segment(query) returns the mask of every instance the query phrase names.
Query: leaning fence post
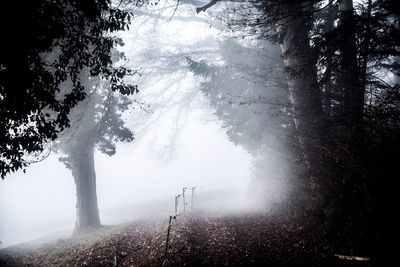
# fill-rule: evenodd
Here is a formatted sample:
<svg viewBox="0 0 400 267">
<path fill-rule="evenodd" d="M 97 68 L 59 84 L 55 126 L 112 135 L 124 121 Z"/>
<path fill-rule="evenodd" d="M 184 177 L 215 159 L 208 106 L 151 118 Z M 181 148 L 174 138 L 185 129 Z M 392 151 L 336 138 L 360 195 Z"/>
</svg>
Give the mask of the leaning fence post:
<svg viewBox="0 0 400 267">
<path fill-rule="evenodd" d="M 178 196 L 175 196 L 175 215 L 177 215 L 178 201 Z"/>
<path fill-rule="evenodd" d="M 183 213 L 187 212 L 186 211 L 186 205 L 185 192 L 187 188 L 185 187 L 183 187 L 183 191 L 182 195 L 183 199 Z"/>
<path fill-rule="evenodd" d="M 179 215 L 178 214 L 179 200 L 182 195 L 181 194 L 177 194 L 179 195 L 175 196 L 175 215 Z"/>
<path fill-rule="evenodd" d="M 170 232 L 172 219 L 174 219 L 177 217 L 175 216 L 170 216 L 169 218 L 169 222 L 167 232 L 167 236 L 165 248 L 165 254 L 164 252 L 165 256 L 166 256 L 168 252 L 169 239 L 170 237 Z"/>
<path fill-rule="evenodd" d="M 191 190 L 191 207 L 193 210 L 194 204 L 194 196 L 196 187 L 193 187 L 189 190 Z"/>
</svg>

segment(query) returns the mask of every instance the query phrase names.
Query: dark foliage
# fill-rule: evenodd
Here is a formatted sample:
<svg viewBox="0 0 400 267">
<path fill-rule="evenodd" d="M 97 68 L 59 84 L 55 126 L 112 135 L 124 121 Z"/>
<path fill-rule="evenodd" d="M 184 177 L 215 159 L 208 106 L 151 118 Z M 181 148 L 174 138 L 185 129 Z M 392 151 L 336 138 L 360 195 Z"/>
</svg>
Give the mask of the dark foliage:
<svg viewBox="0 0 400 267">
<path fill-rule="evenodd" d="M 88 70 L 92 76 L 99 76 L 110 81 L 112 90 L 117 90 L 124 94 L 131 94 L 137 92 L 137 87 L 123 83 L 123 77 L 130 72 L 124 68 L 117 68 L 112 67 L 111 50 L 117 40 L 111 37 L 112 32 L 126 29 L 131 18 L 130 12 L 111 7 L 111 0 L 74 1 L 70 0 L 57 1 L 43 0 L 32 0 L 23 3 L 12 1 L 3 4 L 0 13 L 0 22 L 3 38 L 0 44 L 0 172 L 2 179 L 9 173 L 25 167 L 29 164 L 25 157 L 28 153 L 41 152 L 45 141 L 55 139 L 60 131 L 69 126 L 68 114 L 77 103 L 85 98 L 84 88 L 80 80 L 80 73 L 84 70 Z M 70 90 L 66 92 L 61 91 L 62 83 L 70 83 Z"/>
<path fill-rule="evenodd" d="M 268 0 L 250 0 L 226 8 L 218 18 L 226 23 L 229 30 L 242 37 L 251 36 L 281 44 L 290 41 L 290 48 L 282 53 L 283 60 L 292 60 L 293 64 L 286 67 L 292 97 L 296 97 L 303 109 L 295 115 L 296 119 L 304 121 L 313 118 L 314 124 L 309 124 L 307 129 L 295 129 L 294 134 L 299 141 L 300 153 L 304 155 L 302 160 L 308 167 L 311 180 L 307 177 L 302 177 L 304 188 L 308 188 L 309 203 L 315 200 L 314 196 L 319 196 L 319 204 L 314 206 L 313 217 L 306 211 L 304 218 L 315 227 L 315 235 L 322 234 L 339 248 L 343 248 L 352 253 L 369 254 L 382 260 L 386 259 L 385 255 L 390 255 L 388 241 L 392 239 L 390 233 L 397 232 L 391 211 L 396 200 L 396 187 L 400 164 L 398 155 L 400 151 L 400 93 L 399 88 L 400 19 L 399 4 L 392 0 L 371 0 L 360 3 L 344 0 L 316 1 Z M 296 95 L 293 84 L 302 79 L 310 80 L 315 77 L 317 81 L 316 94 L 305 97 L 306 93 Z M 300 37 L 306 39 L 311 48 L 298 46 Z M 316 146 L 312 147 L 301 141 L 309 138 L 316 140 Z M 307 101 L 313 102 L 308 107 L 303 104 Z M 309 70 L 315 66 L 314 74 Z M 290 32 L 290 27 L 298 29 Z M 312 157 L 319 158 L 314 162 Z M 314 116 L 308 115 L 315 111 Z M 354 4 L 354 9 L 348 6 Z M 309 194 L 314 191 L 318 194 Z"/>
</svg>

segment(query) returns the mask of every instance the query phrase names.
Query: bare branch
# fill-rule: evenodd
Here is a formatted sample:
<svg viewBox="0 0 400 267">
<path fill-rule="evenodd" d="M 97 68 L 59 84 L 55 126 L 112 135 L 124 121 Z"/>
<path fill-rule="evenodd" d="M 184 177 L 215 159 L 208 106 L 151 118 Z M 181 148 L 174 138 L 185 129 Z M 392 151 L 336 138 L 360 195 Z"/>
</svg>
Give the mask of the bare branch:
<svg viewBox="0 0 400 267">
<path fill-rule="evenodd" d="M 212 0 L 212 1 L 205 5 L 201 7 L 197 8 L 196 9 L 197 14 L 203 11 L 204 12 L 209 8 L 215 5 L 218 1 L 219 0 Z"/>
<path fill-rule="evenodd" d="M 174 10 L 172 15 L 171 16 L 169 21 L 171 21 L 173 16 L 174 16 L 178 8 L 179 4 L 179 2 L 181 1 L 177 0 L 177 2 Z"/>
</svg>

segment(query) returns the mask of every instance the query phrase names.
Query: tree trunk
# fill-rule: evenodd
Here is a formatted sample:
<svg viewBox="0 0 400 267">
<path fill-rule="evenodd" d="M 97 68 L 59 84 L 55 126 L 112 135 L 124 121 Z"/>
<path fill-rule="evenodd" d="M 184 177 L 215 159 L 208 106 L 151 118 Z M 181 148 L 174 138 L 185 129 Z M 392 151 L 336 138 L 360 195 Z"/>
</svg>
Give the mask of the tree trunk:
<svg viewBox="0 0 400 267">
<path fill-rule="evenodd" d="M 96 178 L 94 162 L 94 144 L 88 144 L 81 143 L 75 147 L 74 155 L 70 155 L 71 167 L 76 187 L 77 205 L 76 203 L 77 212 L 76 222 L 74 232 L 79 232 L 87 230 L 87 229 L 96 227 L 101 225 L 99 215 L 99 211 L 97 202 L 96 183 Z"/>
<path fill-rule="evenodd" d="M 340 14 L 341 44 L 341 58 L 340 81 L 340 86 L 344 92 L 344 114 L 345 126 L 350 132 L 348 133 L 351 140 L 357 142 L 360 138 L 360 131 L 362 128 L 362 124 L 364 105 L 364 89 L 361 85 L 359 79 L 359 69 L 357 61 L 356 34 L 353 5 L 353 0 L 341 0 L 339 8 Z"/>
<path fill-rule="evenodd" d="M 363 91 L 363 95 L 365 95 L 366 88 L 367 84 L 367 68 L 369 57 L 370 48 L 371 28 L 370 22 L 372 15 L 372 0 L 368 0 L 368 4 L 366 18 L 368 22 L 367 23 L 365 31 L 365 36 L 363 41 L 362 44 L 361 52 L 362 56 L 362 63 L 360 69 L 361 83 L 361 87 Z"/>
<path fill-rule="evenodd" d="M 333 104 L 332 98 L 334 94 L 334 86 L 332 78 L 333 78 L 333 53 L 329 52 L 326 56 L 326 70 L 324 80 L 325 80 L 324 93 L 323 102 L 324 112 L 328 117 L 332 115 L 332 102 Z M 327 14 L 324 29 L 324 34 L 329 34 L 333 31 L 334 27 L 334 23 L 336 18 L 337 9 L 333 2 L 333 0 L 329 0 L 329 6 L 327 10 Z"/>
<path fill-rule="evenodd" d="M 340 122 L 336 138 L 337 141 L 335 149 L 337 151 L 336 158 L 338 169 L 338 177 L 336 187 L 337 194 L 335 211 L 337 210 L 336 219 L 339 223 L 338 225 L 342 230 L 342 242 L 348 244 L 348 249 L 357 249 L 363 246 L 365 234 L 365 181 L 363 173 L 363 154 L 365 154 L 363 120 L 365 87 L 360 79 L 360 69 L 358 63 L 358 52 L 356 40 L 356 27 L 352 0 L 341 0 L 339 3 L 339 36 L 340 44 L 339 48 L 340 54 L 340 63 L 338 75 L 338 86 L 337 90 L 341 91 L 343 97 L 341 101 L 343 109 L 340 115 Z"/>
<path fill-rule="evenodd" d="M 311 192 L 316 197 L 321 197 L 321 183 L 325 177 L 326 168 L 324 168 L 323 151 L 324 144 L 321 133 L 322 123 L 322 113 L 321 94 L 317 80 L 316 61 L 310 46 L 308 32 L 308 22 L 309 16 L 302 16 L 301 13 L 306 11 L 302 8 L 310 2 L 307 1 L 287 1 L 281 5 L 284 13 L 289 15 L 283 22 L 281 50 L 284 56 L 284 61 L 285 67 L 289 70 L 288 79 L 288 86 L 293 109 L 294 123 L 298 141 L 311 177 L 311 181 L 308 181 Z"/>
</svg>

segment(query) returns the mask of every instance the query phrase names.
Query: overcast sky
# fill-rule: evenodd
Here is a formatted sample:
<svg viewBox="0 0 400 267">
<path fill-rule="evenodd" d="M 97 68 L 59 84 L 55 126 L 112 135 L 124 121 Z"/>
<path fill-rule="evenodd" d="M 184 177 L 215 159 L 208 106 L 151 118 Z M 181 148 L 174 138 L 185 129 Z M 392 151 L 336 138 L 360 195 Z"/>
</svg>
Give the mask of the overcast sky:
<svg viewBox="0 0 400 267">
<path fill-rule="evenodd" d="M 197 89 L 198 84 L 191 75 L 180 77 L 179 84 L 174 82 L 175 77 L 169 78 L 166 74 L 156 81 L 144 76 L 144 81 L 138 81 L 144 99 L 152 103 L 152 118 L 145 118 L 153 121 L 150 127 L 139 129 L 138 140 L 131 144 L 119 144 L 117 154 L 112 157 L 96 153 L 95 159 L 97 178 L 97 187 L 100 215 L 103 223 L 113 223 L 124 220 L 125 213 L 127 218 L 133 218 L 139 207 L 155 201 L 168 201 L 178 194 L 183 186 L 196 186 L 200 192 L 235 188 L 245 192 L 250 170 L 250 157 L 242 148 L 235 146 L 227 140 L 226 134 L 210 108 L 200 94 L 194 94 L 191 103 L 184 110 L 180 109 L 179 104 L 169 103 L 170 107 L 160 106 L 159 95 L 154 97 L 153 92 L 163 92 L 165 84 L 172 81 L 172 85 L 168 89 L 181 91 L 187 89 L 190 93 Z M 0 182 L 0 239 L 3 247 L 63 231 L 69 232 L 73 229 L 75 217 L 75 188 L 71 173 L 59 162 L 56 155 L 51 155 L 49 158 L 28 168 L 26 174 L 19 172 L 10 175 Z M 157 24 L 139 21 L 140 27 L 133 25 L 130 32 L 122 34 L 126 45 L 124 49 L 131 64 L 135 66 L 135 57 L 159 41 L 168 43 L 164 51 L 189 51 L 193 48 L 205 48 L 198 44 L 206 43 L 209 49 L 216 48 L 217 40 L 217 31 L 202 22 L 161 21 Z M 127 116 L 128 124 L 132 127 L 139 125 L 128 121 L 133 118 Z M 184 112 L 184 119 L 176 120 L 180 113 Z M 174 96 L 174 101 L 178 103 L 181 98 Z M 183 98 L 187 97 L 185 91 L 179 95 Z M 115 214 L 112 210 L 124 210 Z M 179 125 L 178 132 L 175 125 Z M 158 106 L 164 109 L 157 110 Z"/>
<path fill-rule="evenodd" d="M 113 218 L 112 209 L 124 208 L 132 216 L 135 212 L 135 206 L 165 199 L 171 199 L 171 213 L 173 196 L 179 193 L 183 186 L 196 186 L 200 192 L 231 188 L 237 188 L 245 190 L 248 179 L 250 164 L 250 158 L 240 147 L 236 147 L 226 139 L 225 133 L 213 120 L 204 121 L 205 114 L 193 111 L 187 123 L 181 133 L 177 148 L 169 161 L 162 159 L 156 154 L 148 151 L 155 151 L 150 139 L 142 139 L 140 145 L 120 145 L 118 153 L 112 158 L 97 152 L 96 157 L 97 186 L 100 214 L 103 222 L 124 221 L 124 218 Z M 43 162 L 33 165 L 28 169 L 26 175 L 21 172 L 10 175 L 0 185 L 0 240 L 6 245 L 36 238 L 59 231 L 72 230 L 75 216 L 75 192 L 73 180 L 69 171 L 57 160 L 56 156 L 52 156 Z"/>
</svg>

